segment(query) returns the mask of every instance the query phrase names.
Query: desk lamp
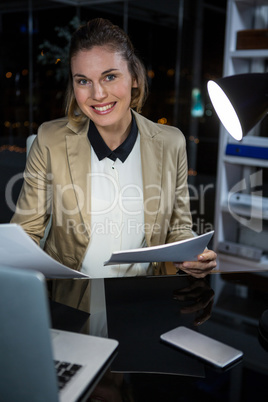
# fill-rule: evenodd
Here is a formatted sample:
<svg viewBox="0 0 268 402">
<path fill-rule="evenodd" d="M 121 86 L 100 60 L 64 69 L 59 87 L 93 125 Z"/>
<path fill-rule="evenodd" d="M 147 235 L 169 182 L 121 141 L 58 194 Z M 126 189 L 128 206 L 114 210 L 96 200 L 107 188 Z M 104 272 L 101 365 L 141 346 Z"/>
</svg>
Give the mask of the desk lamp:
<svg viewBox="0 0 268 402">
<path fill-rule="evenodd" d="M 268 73 L 249 73 L 224 77 L 214 81 L 208 81 L 207 87 L 210 98 L 214 108 L 219 118 L 226 129 L 233 138 L 239 141 L 259 122 L 265 117 L 268 112 Z M 259 339 L 263 347 L 268 351 L 268 309 L 262 315 L 259 321 Z"/>
<path fill-rule="evenodd" d="M 233 138 L 239 141 L 260 121 L 263 119 L 268 112 L 268 73 L 250 73 L 246 74 L 240 74 L 221 78 L 214 81 L 208 81 L 207 87 L 210 98 L 214 108 L 219 118 L 226 129 Z"/>
</svg>

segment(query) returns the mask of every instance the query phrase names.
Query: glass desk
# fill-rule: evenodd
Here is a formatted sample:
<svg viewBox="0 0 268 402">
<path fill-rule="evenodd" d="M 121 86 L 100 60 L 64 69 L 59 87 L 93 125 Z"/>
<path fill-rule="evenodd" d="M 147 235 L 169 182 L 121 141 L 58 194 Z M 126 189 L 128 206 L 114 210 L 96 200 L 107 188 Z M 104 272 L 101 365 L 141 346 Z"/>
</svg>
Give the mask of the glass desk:
<svg viewBox="0 0 268 402">
<path fill-rule="evenodd" d="M 56 280 L 48 281 L 51 307 L 52 327 L 56 328 L 87 333 L 98 336 L 108 336 L 119 341 L 118 355 L 89 400 L 146 402 L 169 401 L 225 401 L 250 401 L 259 402 L 268 400 L 268 347 L 265 339 L 259 335 L 259 320 L 268 307 L 268 277 L 264 274 L 239 273 L 239 274 L 210 275 L 205 279 L 195 279 L 185 275 L 177 276 L 117 278 L 86 280 Z M 160 339 L 161 334 L 181 325 L 186 326 L 208 336 L 241 350 L 244 354 L 242 361 L 224 370 L 219 369 L 205 363 L 199 359 L 163 343 Z"/>
</svg>

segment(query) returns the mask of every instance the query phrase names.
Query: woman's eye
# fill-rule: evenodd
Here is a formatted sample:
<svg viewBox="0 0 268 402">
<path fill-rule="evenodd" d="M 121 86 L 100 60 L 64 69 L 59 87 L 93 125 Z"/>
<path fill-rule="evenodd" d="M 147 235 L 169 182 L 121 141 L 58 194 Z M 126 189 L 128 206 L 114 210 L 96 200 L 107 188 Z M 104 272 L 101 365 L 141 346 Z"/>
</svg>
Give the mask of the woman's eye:
<svg viewBox="0 0 268 402">
<path fill-rule="evenodd" d="M 106 76 L 106 80 L 109 81 L 111 81 L 115 79 L 115 75 L 114 74 L 110 74 Z"/>
<path fill-rule="evenodd" d="M 89 82 L 85 79 L 81 79 L 77 82 L 81 85 L 85 85 Z"/>
</svg>

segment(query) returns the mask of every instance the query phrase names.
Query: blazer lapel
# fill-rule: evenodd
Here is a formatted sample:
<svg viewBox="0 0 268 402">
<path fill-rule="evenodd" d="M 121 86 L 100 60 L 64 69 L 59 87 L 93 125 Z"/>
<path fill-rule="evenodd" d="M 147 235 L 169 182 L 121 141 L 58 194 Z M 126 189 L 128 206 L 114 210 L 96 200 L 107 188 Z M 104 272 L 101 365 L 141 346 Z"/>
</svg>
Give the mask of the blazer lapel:
<svg viewBox="0 0 268 402">
<path fill-rule="evenodd" d="M 91 188 L 91 150 L 87 135 L 89 124 L 88 120 L 83 126 L 77 127 L 70 124 L 67 125 L 77 134 L 66 135 L 66 148 L 70 172 L 73 188 L 76 196 L 79 212 L 88 234 L 89 239 L 90 238 L 91 210 L 91 198 L 90 194 Z"/>
<path fill-rule="evenodd" d="M 160 211 L 160 204 L 162 192 L 161 182 L 162 184 L 163 145 L 163 141 L 157 138 L 157 134 L 160 130 L 157 125 L 135 113 L 135 116 L 141 137 L 141 156 L 143 180 L 144 211 L 145 236 L 148 247 L 151 245 L 151 239 L 154 227 L 156 223 L 158 214 Z"/>
</svg>

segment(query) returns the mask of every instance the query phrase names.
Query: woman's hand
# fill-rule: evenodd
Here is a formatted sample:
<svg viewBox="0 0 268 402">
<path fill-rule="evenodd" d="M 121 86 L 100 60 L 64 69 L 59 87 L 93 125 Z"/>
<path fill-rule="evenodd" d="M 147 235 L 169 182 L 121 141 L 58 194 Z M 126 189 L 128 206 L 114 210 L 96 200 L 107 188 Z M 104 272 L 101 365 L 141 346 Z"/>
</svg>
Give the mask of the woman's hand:
<svg viewBox="0 0 268 402">
<path fill-rule="evenodd" d="M 216 261 L 217 255 L 214 251 L 206 249 L 205 249 L 203 253 L 199 255 L 198 256 L 198 260 L 196 261 L 174 262 L 173 263 L 178 270 L 180 270 L 179 269 L 192 276 L 198 278 L 204 278 L 213 269 L 217 266 L 217 262 Z"/>
</svg>

